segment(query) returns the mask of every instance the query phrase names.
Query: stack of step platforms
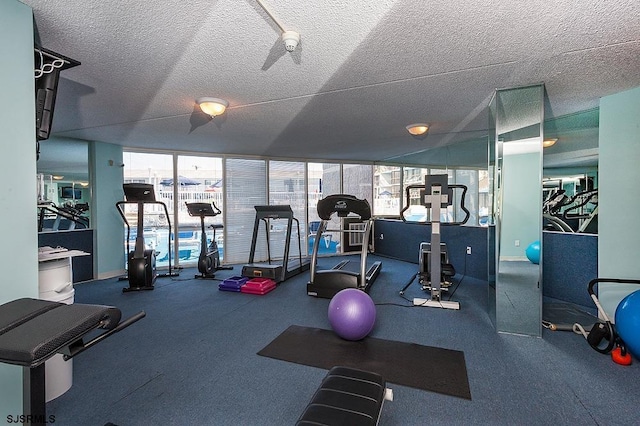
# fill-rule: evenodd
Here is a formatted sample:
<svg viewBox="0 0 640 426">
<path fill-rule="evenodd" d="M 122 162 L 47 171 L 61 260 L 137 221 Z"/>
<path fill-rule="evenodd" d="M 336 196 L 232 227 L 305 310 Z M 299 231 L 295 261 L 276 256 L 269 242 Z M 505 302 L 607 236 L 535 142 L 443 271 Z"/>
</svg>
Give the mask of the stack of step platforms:
<svg viewBox="0 0 640 426">
<path fill-rule="evenodd" d="M 234 292 L 240 292 L 250 294 L 263 295 L 275 289 L 277 283 L 273 280 L 268 278 L 263 278 L 257 277 L 249 279 L 248 277 L 234 276 L 223 280 L 219 285 L 219 290 Z"/>
<path fill-rule="evenodd" d="M 240 292 L 250 294 L 263 295 L 271 291 L 276 288 L 276 283 L 274 280 L 267 278 L 260 278 L 256 277 L 247 281 L 241 288 Z"/>
</svg>

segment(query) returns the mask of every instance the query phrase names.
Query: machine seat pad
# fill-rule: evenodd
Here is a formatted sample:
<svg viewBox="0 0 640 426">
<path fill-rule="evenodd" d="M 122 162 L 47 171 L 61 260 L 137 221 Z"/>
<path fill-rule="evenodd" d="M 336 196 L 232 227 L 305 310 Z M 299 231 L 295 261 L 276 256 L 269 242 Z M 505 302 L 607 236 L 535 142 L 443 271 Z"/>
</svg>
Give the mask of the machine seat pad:
<svg viewBox="0 0 640 426">
<path fill-rule="evenodd" d="M 30 367 L 36 367 L 54 355 L 63 348 L 77 341 L 89 332 L 97 328 L 108 329 L 115 328 L 120 321 L 121 311 L 115 307 L 98 305 L 73 304 L 69 305 L 62 303 L 26 298 L 22 298 L 0 305 L 0 362 Z"/>
<path fill-rule="evenodd" d="M 298 426 L 309 425 L 376 425 L 378 421 L 384 400 L 386 383 L 382 377 L 376 373 L 340 366 L 332 368 L 324 379 L 297 423 Z"/>
<path fill-rule="evenodd" d="M 446 263 L 442 263 L 441 266 L 441 272 L 444 276 L 449 278 L 455 276 L 456 272 L 454 266 L 451 264 Z"/>
</svg>

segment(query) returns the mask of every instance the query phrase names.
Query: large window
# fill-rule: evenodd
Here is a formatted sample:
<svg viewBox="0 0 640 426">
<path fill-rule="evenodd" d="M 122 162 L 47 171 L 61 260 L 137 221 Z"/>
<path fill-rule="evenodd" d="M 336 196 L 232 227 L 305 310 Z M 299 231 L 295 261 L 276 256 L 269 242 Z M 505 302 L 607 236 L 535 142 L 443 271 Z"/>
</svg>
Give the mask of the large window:
<svg viewBox="0 0 640 426">
<path fill-rule="evenodd" d="M 186 204 L 194 202 L 214 204 L 217 209 L 224 213 L 223 196 L 224 186 L 223 182 L 222 159 L 220 158 L 179 155 L 177 159 L 177 183 L 173 183 L 173 178 L 161 186 L 172 196 L 167 197 L 173 199 L 174 191 L 177 195 L 176 204 L 178 232 L 177 238 L 179 243 L 178 256 L 181 264 L 193 265 L 197 262 L 201 247 L 201 224 L 200 217 L 193 217 L 189 215 Z M 217 244 L 221 260 L 224 259 L 224 233 L 221 228 L 215 229 L 210 225 L 223 225 L 224 221 L 223 213 L 213 217 L 204 217 L 207 248 L 214 238 Z"/>
<path fill-rule="evenodd" d="M 402 169 L 398 166 L 375 165 L 374 170 L 374 191 L 373 195 L 374 199 L 373 210 L 373 214 L 377 216 L 387 216 L 396 217 L 400 214 L 401 206 L 403 198 L 401 190 L 402 174 Z"/>
<path fill-rule="evenodd" d="M 479 203 L 478 190 L 479 186 L 478 179 L 478 170 L 459 169 L 454 171 L 454 180 L 456 184 L 467 186 L 467 193 L 464 200 L 465 206 L 470 213 L 467 224 L 471 225 L 478 225 L 478 201 Z M 454 201 L 454 209 L 456 220 L 460 221 L 463 220 L 464 214 L 460 206 L 461 199 L 457 197 Z"/>
<path fill-rule="evenodd" d="M 342 178 L 343 184 L 343 193 L 351 195 L 361 199 L 365 199 L 372 205 L 373 189 L 373 165 L 344 164 L 343 167 L 343 174 Z"/>
<path fill-rule="evenodd" d="M 299 255 L 306 256 L 305 244 L 306 240 L 306 214 L 307 200 L 305 180 L 305 162 L 280 161 L 269 161 L 269 205 L 289 205 L 292 209 L 294 218 L 299 222 L 293 221 L 291 235 L 289 256 L 290 260 Z M 283 219 L 268 220 L 271 228 L 269 234 L 270 254 L 272 259 L 283 258 L 286 239 L 286 230 L 287 220 Z"/>
<path fill-rule="evenodd" d="M 341 193 L 341 165 L 336 163 L 307 163 L 308 189 L 308 196 L 307 203 L 309 227 L 308 230 L 308 254 L 312 253 L 313 245 L 315 238 L 315 234 L 320 221 L 317 211 L 317 202 L 328 195 Z M 338 247 L 340 239 L 340 233 L 327 232 L 320 243 L 319 250 L 320 255 L 334 254 L 338 251 Z M 332 225 L 333 228 L 338 225 Z"/>
<path fill-rule="evenodd" d="M 144 230 L 145 244 L 147 248 L 157 250 L 157 267 L 168 266 L 169 256 L 169 241 L 171 241 L 171 256 L 173 264 L 195 265 L 200 253 L 201 229 L 199 217 L 192 217 L 187 213 L 185 202 L 214 202 L 216 206 L 223 211 L 222 159 L 218 158 L 195 156 L 175 156 L 177 167 L 174 175 L 174 155 L 149 153 L 124 152 L 124 183 L 151 183 L 154 187 L 156 200 L 163 203 L 167 210 L 160 204 L 144 205 Z M 130 228 L 128 244 L 131 250 L 135 241 L 137 225 L 137 204 L 126 204 L 126 216 Z M 211 242 L 214 237 L 213 229 L 209 225 L 223 223 L 223 215 L 213 218 L 205 218 L 207 242 Z M 224 232 L 215 232 L 215 238 L 220 250 L 220 257 L 224 258 Z M 170 236 L 166 212 L 173 228 Z"/>
<path fill-rule="evenodd" d="M 265 160 L 243 159 L 225 159 L 225 193 L 226 219 L 225 229 L 226 233 L 225 260 L 229 263 L 248 263 L 249 254 L 253 232 L 253 227 L 256 214 L 254 206 L 267 204 L 267 181 L 266 164 Z M 266 240 L 260 240 L 265 244 L 257 246 L 254 261 L 259 261 L 267 258 L 266 247 Z"/>
<path fill-rule="evenodd" d="M 406 189 L 412 185 L 423 185 L 426 174 L 446 173 L 450 184 L 464 184 L 468 189 L 464 203 L 471 213 L 468 225 L 485 225 L 488 206 L 488 170 L 462 169 L 442 169 L 388 165 L 372 165 L 269 160 L 242 158 L 223 158 L 200 155 L 124 152 L 124 181 L 153 184 L 157 200 L 166 204 L 167 213 L 161 205 L 145 205 L 144 234 L 147 247 L 156 250 L 158 266 L 167 266 L 169 250 L 175 265 L 195 266 L 200 250 L 201 233 L 200 218 L 189 216 L 185 203 L 192 202 L 214 203 L 221 212 L 218 216 L 205 218 L 206 236 L 208 244 L 215 237 L 224 263 L 248 263 L 257 205 L 290 205 L 300 224 L 302 252 L 311 253 L 319 218 L 317 214 L 317 201 L 331 194 L 348 194 L 369 201 L 374 217 L 398 217 L 405 206 L 410 206 L 404 215 L 410 220 L 423 221 L 430 220 L 422 202 L 419 189 L 411 190 L 407 200 Z M 270 223 L 270 246 L 272 260 L 281 257 L 284 251 L 286 221 Z M 341 232 L 326 232 L 320 245 L 320 254 L 334 254 L 341 251 Z M 441 214 L 441 221 L 459 221 L 464 218 L 458 194 L 449 208 Z M 136 205 L 126 205 L 126 217 L 130 226 L 129 245 L 131 250 L 135 241 L 137 222 Z M 266 239 L 260 228 L 254 261 L 265 261 L 268 257 Z M 290 257 L 297 254 L 297 227 L 292 230 Z M 334 217 L 329 229 L 340 229 L 340 221 Z M 171 236 L 167 227 L 169 219 L 174 227 Z M 218 225 L 215 234 L 209 225 Z"/>
<path fill-rule="evenodd" d="M 162 184 L 173 177 L 173 159 L 171 155 L 161 154 L 125 152 L 123 156 L 124 160 L 124 183 L 146 183 L 154 185 L 155 199 L 165 204 L 167 210 L 160 204 L 144 204 L 144 215 L 143 232 L 146 248 L 156 250 L 156 258 L 158 267 L 168 266 L 171 237 L 169 231 L 169 221 L 175 226 L 173 222 L 173 212 L 172 193 Z M 129 233 L 125 225 L 125 239 L 128 233 L 128 240 L 125 240 L 125 247 L 133 250 L 137 233 L 137 204 L 124 204 L 125 217 L 129 226 Z M 123 251 L 123 259 L 126 263 L 125 249 Z M 172 264 L 176 263 L 172 252 Z"/>
</svg>

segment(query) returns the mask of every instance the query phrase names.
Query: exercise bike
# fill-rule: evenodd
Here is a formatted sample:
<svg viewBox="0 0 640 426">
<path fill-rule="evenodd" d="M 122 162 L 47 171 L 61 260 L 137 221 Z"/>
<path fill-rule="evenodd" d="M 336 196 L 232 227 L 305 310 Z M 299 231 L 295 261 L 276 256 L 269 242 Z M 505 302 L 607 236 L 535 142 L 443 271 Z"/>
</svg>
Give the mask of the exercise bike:
<svg viewBox="0 0 640 426">
<path fill-rule="evenodd" d="M 200 274 L 195 275 L 195 278 L 208 279 L 214 279 L 216 270 L 232 270 L 234 267 L 225 267 L 221 266 L 218 246 L 216 240 L 216 229 L 223 229 L 223 224 L 213 224 L 209 227 L 213 229 L 213 236 L 211 241 L 207 246 L 207 239 L 204 221 L 204 217 L 214 217 L 222 213 L 213 203 L 185 203 L 187 207 L 189 215 L 193 217 L 199 217 L 201 224 L 201 248 L 198 263 L 198 270 Z"/>
</svg>

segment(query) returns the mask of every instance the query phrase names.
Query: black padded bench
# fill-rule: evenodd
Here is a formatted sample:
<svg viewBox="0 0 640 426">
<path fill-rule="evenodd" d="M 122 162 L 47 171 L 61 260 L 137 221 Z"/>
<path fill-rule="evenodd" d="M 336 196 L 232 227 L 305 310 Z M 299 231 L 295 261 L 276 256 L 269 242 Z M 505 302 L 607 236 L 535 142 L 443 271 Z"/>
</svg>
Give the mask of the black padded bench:
<svg viewBox="0 0 640 426">
<path fill-rule="evenodd" d="M 34 425 L 46 423 L 45 379 L 45 361 L 58 353 L 63 354 L 66 361 L 113 334 L 127 327 L 145 316 L 143 311 L 121 322 L 121 311 L 115 307 L 98 305 L 76 304 L 67 304 L 28 298 L 22 298 L 0 305 L 0 362 L 23 366 L 23 413 Z M 83 342 L 83 336 L 96 329 L 106 330 L 87 342 Z"/>
<path fill-rule="evenodd" d="M 298 421 L 296 425 L 301 426 L 313 425 L 318 426 L 323 425 L 368 426 L 377 424 L 380 416 L 384 400 L 392 400 L 392 391 L 386 388 L 386 383 L 382 376 L 375 373 L 346 367 L 336 366 L 329 371 Z"/>
</svg>

